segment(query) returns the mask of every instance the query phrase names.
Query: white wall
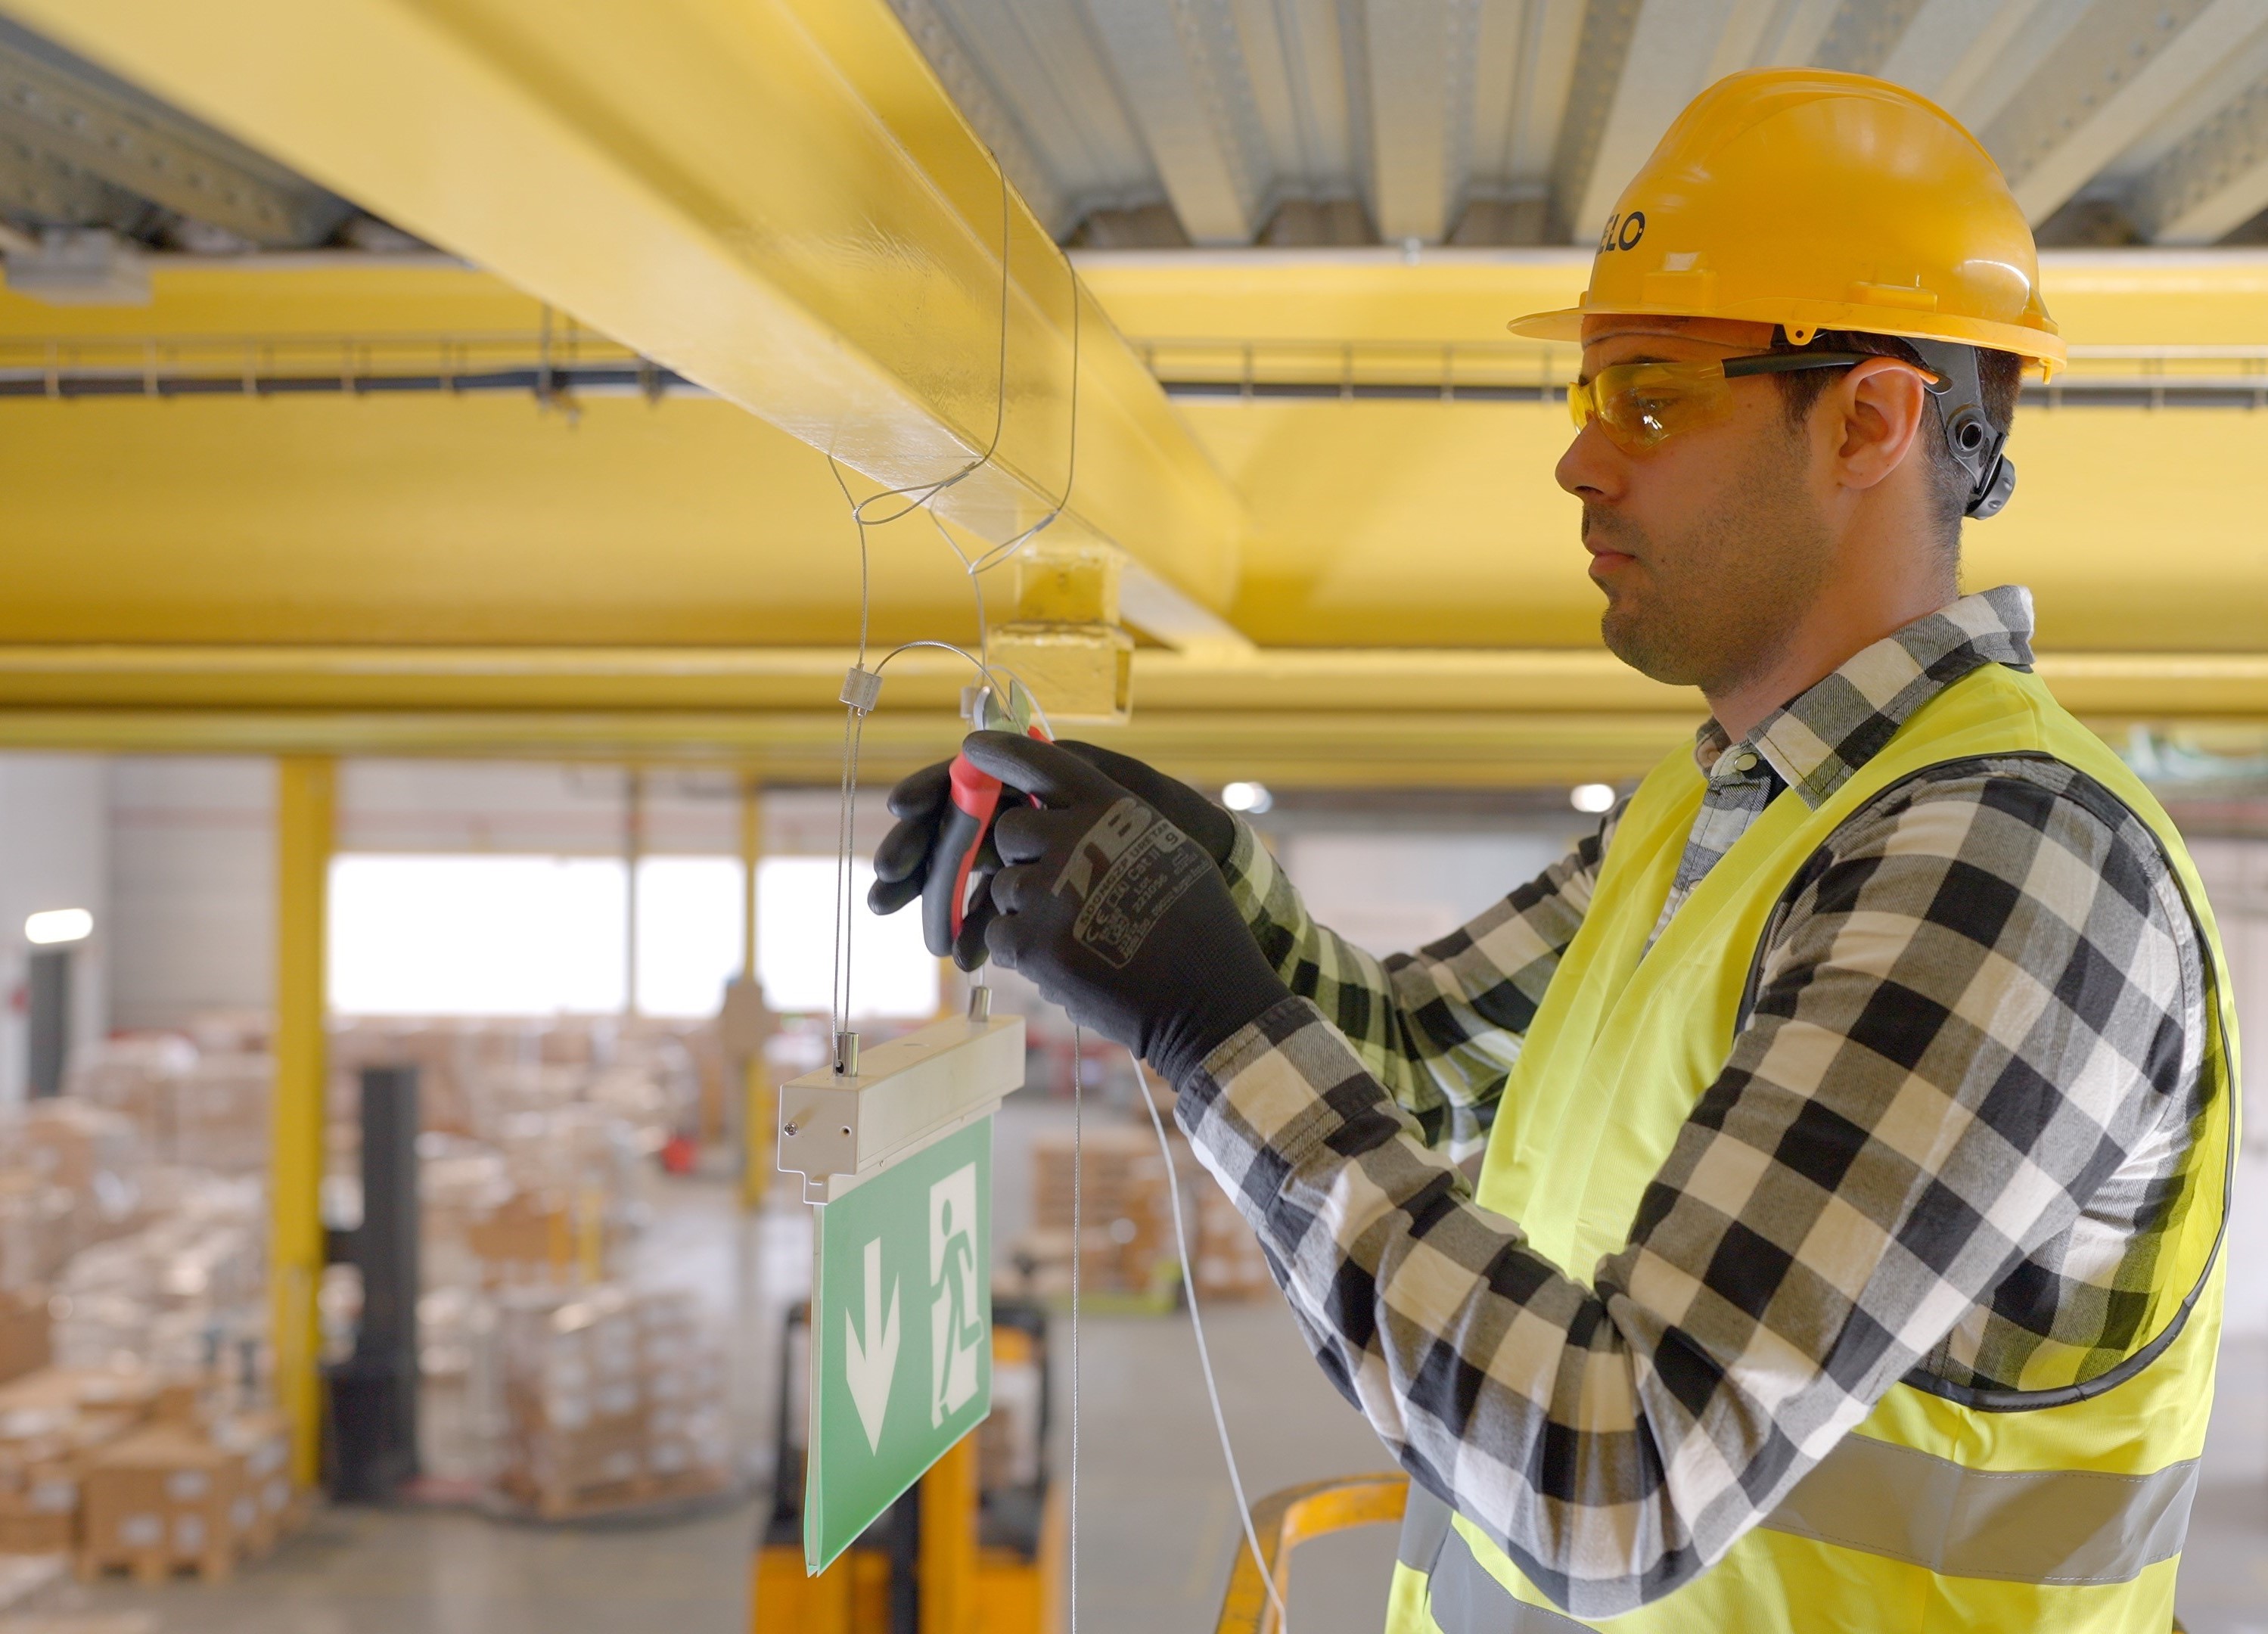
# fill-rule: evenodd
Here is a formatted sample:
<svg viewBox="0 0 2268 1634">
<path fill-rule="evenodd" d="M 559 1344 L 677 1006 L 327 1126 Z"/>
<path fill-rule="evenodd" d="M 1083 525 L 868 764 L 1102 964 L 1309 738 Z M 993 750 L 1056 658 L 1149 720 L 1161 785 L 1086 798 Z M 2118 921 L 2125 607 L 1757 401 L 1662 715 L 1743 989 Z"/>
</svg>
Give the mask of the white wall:
<svg viewBox="0 0 2268 1634">
<path fill-rule="evenodd" d="M 338 799 L 338 850 L 377 853 L 512 853 L 620 856 L 625 848 L 626 780 L 621 769 L 607 766 L 407 760 L 357 760 L 341 763 Z M 642 851 L 649 855 L 739 855 L 740 789 L 729 773 L 659 767 L 646 772 L 642 799 Z M 833 854 L 836 844 L 840 799 L 832 788 L 770 791 L 763 799 L 764 851 L 769 856 Z M 891 821 L 884 807 L 888 784 L 870 780 L 862 785 L 858 808 L 858 847 L 869 855 Z"/>
<path fill-rule="evenodd" d="M 12 1104 L 24 1094 L 27 1066 L 25 1016 L 19 1004 L 30 948 L 21 931 L 27 915 L 42 909 L 74 907 L 91 909 L 96 921 L 93 936 L 74 951 L 72 1040 L 99 1037 L 109 1026 L 108 958 L 117 941 L 107 888 L 106 806 L 110 769 L 104 758 L 95 755 L 0 754 L 0 990 L 9 1001 L 0 1007 L 0 1104 Z"/>
<path fill-rule="evenodd" d="M 2229 1333 L 2268 1333 L 2268 839 L 2206 839 L 2193 840 L 2191 850 L 2207 891 L 2229 966 L 2239 1033 L 2244 1134 L 2235 1177 L 2235 1201 L 2224 1253 L 2229 1261 L 2225 1323 Z"/>
<path fill-rule="evenodd" d="M 111 791 L 114 1025 L 120 1027 L 179 1027 L 201 1012 L 266 1010 L 272 1003 L 275 902 L 273 818 L 276 786 L 272 762 L 256 759 L 123 757 L 114 762 Z"/>
<path fill-rule="evenodd" d="M 1413 950 L 1455 929 L 1549 866 L 1569 850 L 1581 819 L 1572 819 L 1565 839 L 1554 833 L 1296 832 L 1281 842 L 1278 853 L 1310 912 L 1320 923 L 1376 955 Z"/>
</svg>

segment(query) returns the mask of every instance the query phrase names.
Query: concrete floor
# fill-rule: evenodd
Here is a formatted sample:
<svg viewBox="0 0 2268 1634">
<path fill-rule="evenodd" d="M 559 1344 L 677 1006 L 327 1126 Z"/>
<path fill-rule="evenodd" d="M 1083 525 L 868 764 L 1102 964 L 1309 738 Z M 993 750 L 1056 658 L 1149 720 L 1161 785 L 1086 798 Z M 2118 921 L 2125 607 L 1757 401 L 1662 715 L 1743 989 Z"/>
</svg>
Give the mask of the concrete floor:
<svg viewBox="0 0 2268 1634">
<path fill-rule="evenodd" d="M 2268 1634 L 2268 1340 L 2250 1336 L 2225 1341 L 2199 1493 L 2192 1513 L 2178 1594 L 2179 1614 L 2191 1634 Z"/>
<path fill-rule="evenodd" d="M 152 1634 L 596 1634 L 665 1628 L 672 1634 L 747 1634 L 746 1584 L 755 1518 L 748 1505 L 667 1527 L 556 1528 L 501 1523 L 470 1513 L 330 1510 L 269 1560 L 222 1586 L 180 1583 L 150 1591 L 120 1582 L 66 1590 L 38 1613 L 44 1627 L 24 1634 L 70 1634 L 70 1623 L 138 1611 L 152 1615 Z"/>
</svg>

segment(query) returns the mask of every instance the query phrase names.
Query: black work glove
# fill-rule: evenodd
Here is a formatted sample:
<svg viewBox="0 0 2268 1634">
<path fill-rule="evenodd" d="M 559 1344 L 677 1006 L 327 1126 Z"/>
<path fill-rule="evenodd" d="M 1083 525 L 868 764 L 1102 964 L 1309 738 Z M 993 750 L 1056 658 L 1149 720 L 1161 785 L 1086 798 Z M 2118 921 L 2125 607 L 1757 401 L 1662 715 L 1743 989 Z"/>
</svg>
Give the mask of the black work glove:
<svg viewBox="0 0 2268 1634">
<path fill-rule="evenodd" d="M 892 789 L 887 805 L 897 821 L 878 846 L 874 856 L 875 880 L 868 894 L 869 909 L 879 916 L 891 914 L 923 896 L 948 805 L 949 762 L 939 762 L 907 776 Z M 990 830 L 981 843 L 970 875 L 973 887 L 961 932 L 949 946 L 940 946 L 925 935 L 932 956 L 952 956 L 958 968 L 972 972 L 985 961 L 985 928 L 994 914 L 988 886 L 1001 863 Z M 1004 786 L 998 808 L 1001 812 L 1025 802 L 1021 791 Z"/>
<path fill-rule="evenodd" d="M 869 906 L 877 915 L 894 913 L 923 894 L 946 806 L 949 762 L 940 762 L 908 776 L 891 791 L 887 808 L 899 821 L 875 850 L 876 880 L 869 893 Z M 1225 864 L 1235 840 L 1235 822 L 1228 813 L 1195 790 L 1135 759 L 1092 744 L 1072 740 L 1058 747 L 1089 763 L 1161 813 L 1199 843 L 1217 864 Z M 959 968 L 972 972 L 985 960 L 985 929 L 994 914 L 988 885 L 1000 865 L 994 838 L 988 832 L 970 872 L 973 884 L 961 932 L 951 946 L 930 946 L 932 954 L 953 957 Z M 998 810 L 1004 812 L 1025 802 L 1020 790 L 1003 789 Z"/>
<path fill-rule="evenodd" d="M 1141 761 L 1091 743 L 1069 740 L 1058 746 L 1097 769 L 1122 788 L 1153 808 L 1199 844 L 1218 865 L 1225 865 L 1235 842 L 1235 821 L 1229 813 L 1188 784 L 1159 771 Z"/>
<path fill-rule="evenodd" d="M 965 740 L 964 752 L 975 766 L 1038 796 L 1043 808 L 1005 811 L 995 825 L 1002 865 L 990 884 L 996 913 L 986 931 L 987 947 L 1003 966 L 1023 973 L 1076 1021 L 1136 1050 L 1176 1086 L 1219 1045 L 1290 994 L 1261 953 L 1219 870 L 1200 845 L 1151 805 L 1067 748 L 1000 732 L 977 732 Z"/>
</svg>

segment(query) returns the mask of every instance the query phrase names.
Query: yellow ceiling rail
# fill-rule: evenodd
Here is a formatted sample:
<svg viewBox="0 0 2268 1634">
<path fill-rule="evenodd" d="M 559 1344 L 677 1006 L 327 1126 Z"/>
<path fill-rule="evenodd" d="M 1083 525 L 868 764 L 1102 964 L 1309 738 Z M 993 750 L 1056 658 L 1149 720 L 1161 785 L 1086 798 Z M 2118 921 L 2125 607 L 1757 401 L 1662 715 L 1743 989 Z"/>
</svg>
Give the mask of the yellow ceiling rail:
<svg viewBox="0 0 2268 1634">
<path fill-rule="evenodd" d="M 57 643 L 0 644 L 0 708 L 618 710 L 828 710 L 853 654 L 850 647 L 411 646 Z M 1134 657 L 1141 702 L 1136 719 L 1334 713 L 1448 721 L 1481 717 L 1699 715 L 1704 706 L 1695 691 L 1654 683 L 1600 649 L 1268 649 L 1231 659 L 1145 648 Z M 2037 669 L 2067 706 L 2088 716 L 2191 720 L 2268 720 L 2268 653 L 2060 652 L 2041 654 Z M 932 649 L 914 649 L 890 660 L 879 722 L 902 711 L 953 710 L 973 673 L 961 658 Z"/>
<path fill-rule="evenodd" d="M 1138 592 L 1160 634 L 1232 634 L 1208 615 L 1233 590 L 1242 517 L 1235 497 L 1028 210 L 1012 195 L 882 0 L 463 0 L 445 8 L 409 0 L 5 0 L 1 9 L 749 410 L 886 486 L 937 482 L 999 438 L 993 459 L 940 497 L 940 509 L 982 537 L 999 541 L 1047 516 L 1071 477 L 1072 351 L 1078 356 L 1076 483 L 1059 529 L 1116 543 L 1146 570 Z M 1004 204 L 1010 296 L 1001 319 Z"/>
<path fill-rule="evenodd" d="M 732 766 L 770 784 L 831 786 L 840 775 L 840 710 L 611 710 L 0 708 L 0 748 L 147 754 L 452 756 Z M 1691 738 L 1693 715 L 1481 712 L 1416 719 L 1379 711 L 1150 711 L 1108 736 L 1110 745 L 1202 784 L 1254 777 L 1278 788 L 1519 788 L 1631 780 Z M 861 776 L 874 787 L 949 753 L 961 729 L 948 710 L 876 715 L 865 731 Z M 2143 726 L 2209 754 L 2253 762 L 2268 753 L 2268 722 L 2231 719 L 2219 723 L 2088 715 L 2087 723 L 2117 745 Z"/>
<path fill-rule="evenodd" d="M 359 710 L 228 708 L 210 709 L 0 709 L 0 748 L 145 754 L 396 755 L 730 764 L 772 783 L 831 785 L 841 774 L 841 710 Z M 1385 712 L 1319 712 L 1308 715 L 1219 710 L 1189 714 L 1152 711 L 1109 735 L 1109 744 L 1202 783 L 1256 777 L 1282 787 L 1523 787 L 1636 777 L 1667 750 L 1690 738 L 1690 715 L 1480 714 L 1415 721 Z M 947 709 L 875 715 L 865 732 L 861 776 L 872 785 L 948 754 L 964 729 Z"/>
<path fill-rule="evenodd" d="M 0 747 L 151 753 L 436 754 L 731 762 L 773 781 L 826 783 L 838 775 L 842 715 L 833 702 L 847 649 L 0 645 Z M 1599 651 L 1313 650 L 1263 651 L 1240 661 L 1147 649 L 1137 655 L 1141 703 L 1130 725 L 1091 734 L 1200 781 L 1256 777 L 1286 786 L 1517 786 L 1630 778 L 1687 740 L 1703 709 L 1695 694 L 1652 683 Z M 2213 753 L 2257 755 L 2268 742 L 2268 655 L 2097 652 L 2043 655 L 2039 668 L 2058 695 L 2115 743 L 2139 726 L 2172 732 Z M 916 651 L 898 659 L 865 734 L 866 777 L 885 779 L 948 753 L 961 729 L 954 705 L 966 668 L 951 656 Z"/>
</svg>

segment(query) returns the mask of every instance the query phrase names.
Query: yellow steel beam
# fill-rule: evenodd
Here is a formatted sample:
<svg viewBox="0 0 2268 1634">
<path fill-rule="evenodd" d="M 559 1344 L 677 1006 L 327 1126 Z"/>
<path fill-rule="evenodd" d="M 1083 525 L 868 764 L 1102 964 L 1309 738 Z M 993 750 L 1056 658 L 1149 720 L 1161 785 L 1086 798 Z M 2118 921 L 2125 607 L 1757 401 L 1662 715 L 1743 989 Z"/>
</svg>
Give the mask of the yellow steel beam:
<svg viewBox="0 0 2268 1634">
<path fill-rule="evenodd" d="M 55 644 L 0 645 L 0 709 L 397 711 L 440 715 L 452 711 L 821 711 L 833 703 L 854 651 L 849 647 L 783 648 L 197 646 Z M 1415 722 L 1432 718 L 1699 713 L 1698 694 L 1651 681 L 1600 649 L 1267 649 L 1230 662 L 1146 648 L 1137 652 L 1138 718 L 1369 713 Z M 2091 715 L 2178 719 L 2268 719 L 2268 653 L 2048 651 L 2037 666 L 2068 706 Z M 879 724 L 907 714 L 951 710 L 976 673 L 954 654 L 915 648 L 889 662 Z"/>
<path fill-rule="evenodd" d="M 123 753 L 304 754 L 490 756 L 598 761 L 686 760 L 735 764 L 778 784 L 832 784 L 840 774 L 841 711 L 343 711 L 226 710 L 0 710 L 0 748 L 70 747 Z M 1381 712 L 1149 712 L 1108 739 L 1112 746 L 1191 778 L 1218 783 L 1248 777 L 1298 786 L 1517 786 L 1630 777 L 1691 735 L 1696 716 L 1558 713 L 1402 717 Z M 948 710 L 876 715 L 864 732 L 863 777 L 871 785 L 947 754 L 965 729 Z"/>
<path fill-rule="evenodd" d="M 563 7 L 532 0 L 463 0 L 445 8 L 413 0 L 218 0 L 188 8 L 157 0 L 4 0 L 6 11 L 350 197 L 691 378 L 887 486 L 933 483 L 992 453 L 938 502 L 943 512 L 995 541 L 1040 520 L 1069 489 L 1063 534 L 1107 539 L 1131 553 L 1194 623 L 1233 585 L 1241 521 L 1235 498 L 1026 208 L 1012 195 L 882 0 L 604 0 Z M 1071 467 L 1076 350 L 1076 482 Z"/>
<path fill-rule="evenodd" d="M 0 748 L 226 754 L 339 754 L 709 763 L 735 766 L 775 784 L 832 784 L 841 773 L 842 716 L 838 710 L 422 710 L 0 709 Z M 1442 712 L 1217 710 L 1143 711 L 1105 741 L 1198 783 L 1253 778 L 1288 787 L 1521 787 L 1628 778 L 1690 740 L 1698 711 L 1588 713 L 1577 710 Z M 882 711 L 866 725 L 861 777 L 870 788 L 949 754 L 964 729 L 947 710 Z M 2161 729 L 2215 753 L 2257 758 L 2268 753 L 2268 716 L 2085 710 L 2081 718 L 2116 744 L 2139 725 Z"/>
<path fill-rule="evenodd" d="M 279 762 L 276 831 L 278 918 L 276 950 L 270 1279 L 276 1396 L 292 1430 L 294 1472 L 299 1483 L 311 1486 L 318 1476 L 321 1420 L 319 1324 L 316 1297 L 326 1255 L 319 1196 L 324 1167 L 326 899 L 334 830 L 335 770 L 328 758 L 294 756 Z"/>
</svg>

